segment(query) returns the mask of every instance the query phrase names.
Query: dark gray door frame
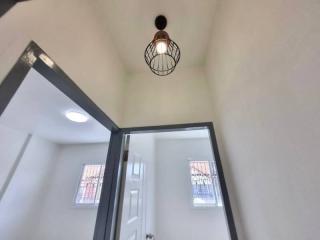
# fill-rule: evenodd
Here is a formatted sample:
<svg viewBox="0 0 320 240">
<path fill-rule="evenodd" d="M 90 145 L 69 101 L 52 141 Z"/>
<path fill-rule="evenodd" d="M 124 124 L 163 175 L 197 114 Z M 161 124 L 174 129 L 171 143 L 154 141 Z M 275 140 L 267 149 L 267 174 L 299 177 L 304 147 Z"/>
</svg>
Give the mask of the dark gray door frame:
<svg viewBox="0 0 320 240">
<path fill-rule="evenodd" d="M 218 149 L 214 128 L 212 122 L 182 124 L 158 126 L 124 128 L 122 129 L 107 116 L 60 68 L 33 40 L 28 46 L 0 85 L 0 117 L 31 68 L 33 68 L 41 74 L 56 87 L 109 130 L 111 131 L 111 135 L 107 157 L 103 184 L 94 233 L 94 240 L 114 240 L 114 229 L 116 221 L 117 203 L 117 195 L 119 188 L 119 182 L 121 170 L 124 135 L 132 133 L 159 132 L 164 131 L 180 131 L 193 129 L 206 128 L 209 130 L 213 152 L 216 162 L 226 214 L 231 240 L 238 240 L 228 193 Z"/>
<path fill-rule="evenodd" d="M 30 0 L 1 0 L 0 5 L 0 18 L 12 8 L 18 3 L 21 2 L 28 1 Z"/>
<path fill-rule="evenodd" d="M 209 131 L 212 149 L 217 169 L 223 199 L 227 221 L 231 240 L 238 240 L 236 228 L 234 220 L 230 201 L 226 183 L 224 174 L 217 143 L 214 127 L 212 122 L 201 122 L 199 123 L 176 124 L 172 125 L 152 126 L 143 127 L 123 128 L 122 130 L 124 135 L 125 134 L 137 133 L 158 132 L 181 131 L 200 129 L 206 128 Z"/>
</svg>

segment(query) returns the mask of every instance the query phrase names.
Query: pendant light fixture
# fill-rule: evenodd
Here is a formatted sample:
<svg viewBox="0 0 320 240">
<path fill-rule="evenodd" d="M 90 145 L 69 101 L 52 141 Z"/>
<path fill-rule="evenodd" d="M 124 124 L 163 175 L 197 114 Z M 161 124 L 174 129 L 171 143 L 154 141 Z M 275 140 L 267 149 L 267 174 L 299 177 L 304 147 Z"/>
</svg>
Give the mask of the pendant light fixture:
<svg viewBox="0 0 320 240">
<path fill-rule="evenodd" d="M 148 45 L 145 51 L 145 60 L 148 65 L 153 73 L 160 76 L 165 76 L 173 72 L 176 66 L 180 59 L 180 50 L 177 44 L 172 40 L 170 38 L 167 32 L 164 31 L 167 24 L 167 20 L 165 16 L 160 15 L 155 18 L 155 26 L 159 31 L 155 34 L 153 39 Z"/>
</svg>

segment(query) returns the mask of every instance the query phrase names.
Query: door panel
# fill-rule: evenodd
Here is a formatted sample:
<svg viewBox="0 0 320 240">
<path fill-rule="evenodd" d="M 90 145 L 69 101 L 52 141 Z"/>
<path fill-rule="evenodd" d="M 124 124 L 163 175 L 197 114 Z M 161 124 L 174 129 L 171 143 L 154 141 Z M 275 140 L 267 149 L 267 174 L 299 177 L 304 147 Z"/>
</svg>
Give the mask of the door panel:
<svg viewBox="0 0 320 240">
<path fill-rule="evenodd" d="M 144 170 L 143 161 L 141 156 L 134 148 L 134 140 L 131 140 L 130 145 L 126 173 L 125 186 L 123 200 L 122 220 L 120 232 L 120 240 L 131 240 L 142 239 L 143 233 L 142 234 L 143 224 L 143 192 Z"/>
</svg>

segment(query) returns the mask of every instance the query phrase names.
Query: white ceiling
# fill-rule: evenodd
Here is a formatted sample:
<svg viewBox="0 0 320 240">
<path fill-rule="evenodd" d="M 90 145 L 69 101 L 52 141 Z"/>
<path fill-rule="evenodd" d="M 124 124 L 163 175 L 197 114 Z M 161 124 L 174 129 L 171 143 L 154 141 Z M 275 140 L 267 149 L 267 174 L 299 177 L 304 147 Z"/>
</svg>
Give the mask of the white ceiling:
<svg viewBox="0 0 320 240">
<path fill-rule="evenodd" d="M 212 22 L 216 0 L 136 0 L 132 1 L 124 0 L 96 0 L 98 4 L 96 6 L 100 20 L 106 27 L 115 45 L 121 59 L 129 72 L 140 72 L 149 70 L 144 60 L 144 51 L 147 45 L 152 39 L 157 30 L 154 26 L 154 18 L 160 14 L 164 14 L 168 20 L 168 25 L 166 29 L 170 36 L 179 46 L 181 50 L 181 58 L 178 67 L 187 67 L 195 65 L 200 65 L 204 63 L 211 34 Z"/>
<path fill-rule="evenodd" d="M 107 129 L 93 118 L 89 118 L 88 122 L 84 123 L 78 123 L 72 122 L 65 117 L 65 112 L 69 110 L 74 110 L 85 113 L 86 112 L 71 100 L 35 70 L 31 69 L 23 82 L 17 91 L 4 112 L 1 116 L 0 123 L 14 129 L 37 135 L 54 142 L 63 144 L 74 143 L 88 143 L 105 142 L 109 141 L 110 133 Z"/>
</svg>

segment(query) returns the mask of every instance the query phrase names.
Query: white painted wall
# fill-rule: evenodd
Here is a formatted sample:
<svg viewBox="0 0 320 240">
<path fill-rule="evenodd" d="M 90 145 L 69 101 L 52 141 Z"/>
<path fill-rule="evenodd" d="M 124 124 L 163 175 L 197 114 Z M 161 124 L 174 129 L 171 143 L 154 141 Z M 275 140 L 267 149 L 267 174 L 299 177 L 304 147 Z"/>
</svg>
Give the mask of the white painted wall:
<svg viewBox="0 0 320 240">
<path fill-rule="evenodd" d="M 97 207 L 76 207 L 74 204 L 74 199 L 82 171 L 83 165 L 87 163 L 105 163 L 107 154 L 108 146 L 107 142 L 100 144 L 88 144 L 66 145 L 61 145 L 55 161 L 55 165 L 52 171 L 52 175 L 50 179 L 50 185 L 45 193 L 45 197 L 38 225 L 37 230 L 33 236 L 32 240 L 54 240 L 58 239 L 65 240 L 74 239 L 85 240 L 92 239 L 95 225 L 97 211 Z"/>
<path fill-rule="evenodd" d="M 49 54 L 52 58 L 91 99 L 115 121 L 120 124 L 122 120 L 122 101 L 124 89 L 124 70 L 122 66 L 106 31 L 103 24 L 93 10 L 93 1 L 79 0 L 43 0 L 39 1 L 22 2 L 16 5 L 0 19 L 0 83 L 17 60 L 20 55 L 31 40 L 33 40 L 45 51 Z"/>
<path fill-rule="evenodd" d="M 192 189 L 190 177 L 189 158 L 196 160 L 213 160 L 211 147 L 209 139 L 198 139 L 157 139 L 155 144 L 156 148 L 155 177 L 156 175 L 155 193 L 156 205 L 155 203 L 156 227 L 156 239 L 177 240 L 175 239 L 191 240 L 206 239 L 229 240 L 229 235 L 223 208 L 205 208 L 201 209 L 192 207 Z"/>
<path fill-rule="evenodd" d="M 1 161 L 0 168 L 0 201 L 5 189 L 7 180 L 10 174 L 14 167 L 16 161 L 19 161 L 18 157 L 19 153 L 22 149 L 23 145 L 27 138 L 27 133 L 19 132 L 4 125 L 0 123 L 0 163 Z"/>
<path fill-rule="evenodd" d="M 9 240 L 26 239 L 34 239 L 33 234 L 39 223 L 39 218 L 45 195 L 47 188 L 50 183 L 51 170 L 54 162 L 54 157 L 58 149 L 57 145 L 38 137 L 33 136 L 30 141 L 10 183 L 0 203 L 0 238 Z"/>
<path fill-rule="evenodd" d="M 58 145 L 42 138 L 37 136 L 32 136 L 22 156 L 3 196 L 0 200 L 0 239 L 15 240 L 19 239 L 34 240 L 48 240 L 59 239 L 63 240 L 76 239 L 82 240 L 92 239 L 96 218 L 97 208 L 83 208 L 75 207 L 74 203 L 74 199 L 82 171 L 83 164 L 88 163 L 105 163 L 108 147 L 108 143 L 94 144 Z M 21 146 L 26 138 L 26 134 L 5 127 L 0 125 L 1 139 L 5 137 L 5 141 L 1 141 L 0 167 L 2 176 L 5 170 L 11 171 L 12 166 L 16 160 L 16 156 L 20 151 Z M 7 178 L 2 181 L 6 182 Z M 12 141 L 16 141 L 14 145 Z"/>
<path fill-rule="evenodd" d="M 195 67 L 181 70 L 178 66 L 174 73 L 165 77 L 158 77 L 150 71 L 138 74 L 131 74 L 128 79 L 125 95 L 124 119 L 123 126 L 138 126 L 155 125 L 194 122 L 208 121 L 212 119 L 211 99 L 209 94 L 208 85 L 202 68 Z"/>
<path fill-rule="evenodd" d="M 318 220 L 319 178 L 317 174 L 320 136 L 318 124 L 319 120 L 319 47 L 320 34 L 319 27 L 320 9 L 319 0 L 265 1 L 243 0 L 238 1 L 224 0 L 219 2 L 216 12 L 210 55 L 207 64 L 208 79 L 211 87 L 212 101 L 208 103 L 209 93 L 202 69 L 178 69 L 166 79 L 160 79 L 150 73 L 129 76 L 126 92 L 122 77 L 123 71 L 106 33 L 99 28 L 94 15 L 83 1 L 46 0 L 21 3 L 0 19 L 0 80 L 7 73 L 30 40 L 35 40 L 90 97 L 116 122 L 121 122 L 121 111 L 123 92 L 125 97 L 123 126 L 148 125 L 215 120 L 224 167 L 241 239 L 312 239 L 319 231 Z M 299 181 L 297 177 L 303 175 Z"/>
<path fill-rule="evenodd" d="M 210 56 L 207 63 L 208 79 L 210 83 L 213 101 L 214 117 L 228 184 L 232 189 L 231 193 L 234 207 L 238 205 L 239 209 L 236 215 L 237 222 L 242 224 L 245 231 L 241 232 L 240 239 L 251 240 L 287 240 L 316 239 L 320 232 L 319 220 L 320 178 L 318 171 L 320 167 L 319 156 L 320 130 L 319 126 L 320 118 L 320 78 L 320 2 L 315 0 L 267 1 L 245 0 L 236 1 L 224 0 L 219 2 L 214 20 L 214 31 L 212 37 Z M 242 226 L 238 224 L 239 232 Z M 234 185 L 230 186 L 231 181 Z"/>
</svg>

